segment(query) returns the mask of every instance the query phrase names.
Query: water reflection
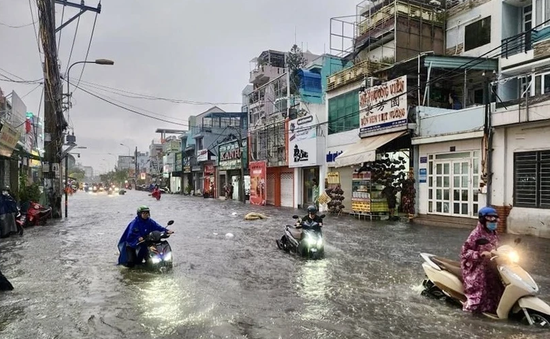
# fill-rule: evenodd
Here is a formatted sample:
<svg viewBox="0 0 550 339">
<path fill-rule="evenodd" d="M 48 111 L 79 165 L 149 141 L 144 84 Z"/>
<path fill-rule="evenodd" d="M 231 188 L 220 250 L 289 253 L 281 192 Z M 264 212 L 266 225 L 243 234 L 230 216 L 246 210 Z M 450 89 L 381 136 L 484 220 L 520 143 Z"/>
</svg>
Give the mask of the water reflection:
<svg viewBox="0 0 550 339">
<path fill-rule="evenodd" d="M 196 292 L 196 287 L 186 283 L 180 276 L 177 280 L 174 272 L 170 272 L 166 274 L 158 274 L 141 271 L 134 271 L 131 278 L 133 280 L 135 292 L 138 294 L 138 301 L 143 319 L 142 326 L 148 331 L 152 338 L 157 338 L 176 334 L 179 328 L 204 328 L 211 319 L 214 305 L 204 307 L 204 304 L 197 305 L 196 296 L 192 294 Z"/>
<path fill-rule="evenodd" d="M 303 299 L 305 304 L 300 313 L 303 320 L 318 320 L 327 319 L 330 312 L 329 303 L 327 297 L 327 290 L 329 287 L 328 269 L 329 261 L 325 259 L 323 260 L 311 260 L 300 262 L 301 268 L 298 272 L 296 283 L 298 292 Z"/>
</svg>

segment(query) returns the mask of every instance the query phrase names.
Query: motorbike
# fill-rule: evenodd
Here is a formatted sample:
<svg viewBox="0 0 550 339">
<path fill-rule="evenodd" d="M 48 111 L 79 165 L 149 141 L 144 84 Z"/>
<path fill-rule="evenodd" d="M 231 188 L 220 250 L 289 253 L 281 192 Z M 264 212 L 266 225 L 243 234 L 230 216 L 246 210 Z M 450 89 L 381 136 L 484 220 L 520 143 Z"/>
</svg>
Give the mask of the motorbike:
<svg viewBox="0 0 550 339">
<path fill-rule="evenodd" d="M 24 231 L 24 227 L 28 226 L 27 225 L 27 220 L 26 215 L 22 214 L 20 209 L 18 206 L 17 211 L 17 213 L 15 217 L 15 221 L 19 232 L 19 235 L 23 235 Z"/>
<path fill-rule="evenodd" d="M 317 222 L 302 221 L 300 217 L 296 215 L 291 217 L 298 220 L 297 224 L 301 226 L 302 231 L 301 233 L 297 230 L 296 226 L 286 225 L 283 236 L 279 239 L 276 240 L 278 248 L 287 252 L 292 252 L 304 257 L 314 259 L 320 259 L 324 257 L 324 242 L 321 227 Z M 326 216 L 321 214 L 320 218 L 324 218 Z"/>
<path fill-rule="evenodd" d="M 157 231 L 153 231 L 148 234 L 141 243 L 145 243 L 147 247 L 147 253 L 145 257 L 146 262 L 145 266 L 148 270 L 164 272 L 172 269 L 173 263 L 171 247 L 166 239 L 170 237 L 169 233 Z M 173 224 L 174 220 L 171 220 L 167 223 L 167 227 Z"/>
<path fill-rule="evenodd" d="M 519 256 L 512 246 L 504 245 L 499 247 L 490 259 L 496 266 L 501 280 L 505 287 L 504 291 L 495 314 L 483 313 L 488 317 L 494 319 L 516 319 L 528 324 L 540 327 L 550 328 L 550 306 L 536 296 L 539 291 L 539 287 L 530 275 L 518 264 Z M 467 300 L 464 292 L 460 262 L 451 260 L 426 253 L 420 253 L 424 260 L 422 266 L 427 278 L 423 282 L 424 289 L 421 294 L 448 301 L 461 307 Z M 482 246 L 489 243 L 488 239 L 482 238 L 477 240 L 476 244 Z M 519 244 L 522 239 L 516 238 L 515 245 Z"/>
<path fill-rule="evenodd" d="M 30 202 L 30 204 L 27 213 L 27 221 L 28 225 L 36 226 L 41 224 L 45 225 L 47 219 L 51 217 L 52 211 L 50 207 L 47 208 L 38 203 L 34 202 Z"/>
<path fill-rule="evenodd" d="M 156 200 L 160 200 L 161 198 L 161 194 L 162 194 L 160 190 L 154 190 L 150 195 L 154 198 L 156 198 Z"/>
</svg>

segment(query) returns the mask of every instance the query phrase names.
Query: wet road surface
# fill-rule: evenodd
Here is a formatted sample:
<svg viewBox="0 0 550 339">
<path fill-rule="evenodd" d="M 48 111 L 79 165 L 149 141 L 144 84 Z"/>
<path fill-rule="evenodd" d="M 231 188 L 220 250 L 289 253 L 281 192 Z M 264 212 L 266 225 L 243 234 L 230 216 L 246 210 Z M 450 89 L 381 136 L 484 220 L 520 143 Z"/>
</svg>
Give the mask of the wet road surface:
<svg viewBox="0 0 550 339">
<path fill-rule="evenodd" d="M 250 338 L 526 338 L 547 338 L 549 333 L 512 322 L 500 322 L 474 317 L 446 304 L 420 296 L 423 274 L 419 252 L 428 252 L 456 259 L 469 230 L 428 227 L 398 223 L 359 221 L 346 216 L 328 217 L 325 222 L 326 259 L 317 261 L 304 261 L 278 250 L 274 240 L 281 235 L 284 224 L 291 223 L 292 210 L 244 205 L 237 202 L 167 195 L 156 202 L 144 192 L 129 191 L 125 196 L 78 193 L 70 198 L 69 218 L 46 226 L 27 229 L 25 235 L 0 240 L 0 267 L 15 287 L 15 291 L 0 293 L 0 338 Z M 115 266 L 118 253 L 116 243 L 140 204 L 150 205 L 153 219 L 162 224 L 173 218 L 175 234 L 170 238 L 175 264 L 173 271 L 162 275 Z M 520 249 L 524 266 L 539 284 L 542 298 L 550 302 L 550 283 L 549 240 L 524 237 Z M 253 210 L 269 215 L 268 220 L 244 221 L 243 216 Z M 513 238 L 505 236 L 500 240 L 512 242 Z"/>
</svg>

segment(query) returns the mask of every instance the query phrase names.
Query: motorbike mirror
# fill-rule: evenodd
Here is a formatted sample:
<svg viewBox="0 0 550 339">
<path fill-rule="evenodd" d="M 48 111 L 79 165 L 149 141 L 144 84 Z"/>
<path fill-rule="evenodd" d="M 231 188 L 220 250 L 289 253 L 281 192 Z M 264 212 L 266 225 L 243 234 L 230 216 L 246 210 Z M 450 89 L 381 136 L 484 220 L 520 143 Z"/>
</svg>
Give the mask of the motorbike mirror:
<svg viewBox="0 0 550 339">
<path fill-rule="evenodd" d="M 516 245 L 520 244 L 522 240 L 522 239 L 518 237 L 518 238 L 515 239 L 514 242 Z"/>
<path fill-rule="evenodd" d="M 297 215 L 293 215 L 292 218 L 295 219 L 299 219 L 299 216 Z"/>
<path fill-rule="evenodd" d="M 326 217 L 326 216 L 327 215 L 323 214 L 321 215 L 320 216 L 321 220 L 322 219 Z"/>
<path fill-rule="evenodd" d="M 171 221 L 168 221 L 167 225 L 170 226 L 170 225 L 174 224 L 174 220 L 169 220 Z"/>
<path fill-rule="evenodd" d="M 477 239 L 475 243 L 477 243 L 475 244 L 479 246 L 481 245 L 485 245 L 490 243 L 490 241 L 488 239 L 484 238 L 479 238 L 481 239 Z"/>
</svg>

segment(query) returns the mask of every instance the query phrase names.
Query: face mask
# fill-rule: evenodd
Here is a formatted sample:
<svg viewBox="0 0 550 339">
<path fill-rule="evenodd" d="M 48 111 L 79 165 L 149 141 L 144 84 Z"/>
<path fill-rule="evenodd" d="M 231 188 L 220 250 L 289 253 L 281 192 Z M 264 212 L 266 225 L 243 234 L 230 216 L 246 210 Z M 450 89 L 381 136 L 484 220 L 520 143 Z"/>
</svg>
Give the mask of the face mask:
<svg viewBox="0 0 550 339">
<path fill-rule="evenodd" d="M 486 225 L 487 229 L 491 231 L 495 231 L 497 228 L 497 223 L 495 222 L 493 223 L 487 223 Z"/>
</svg>

